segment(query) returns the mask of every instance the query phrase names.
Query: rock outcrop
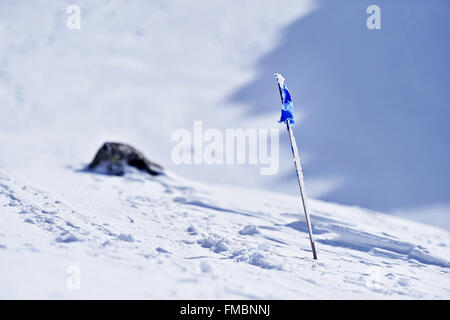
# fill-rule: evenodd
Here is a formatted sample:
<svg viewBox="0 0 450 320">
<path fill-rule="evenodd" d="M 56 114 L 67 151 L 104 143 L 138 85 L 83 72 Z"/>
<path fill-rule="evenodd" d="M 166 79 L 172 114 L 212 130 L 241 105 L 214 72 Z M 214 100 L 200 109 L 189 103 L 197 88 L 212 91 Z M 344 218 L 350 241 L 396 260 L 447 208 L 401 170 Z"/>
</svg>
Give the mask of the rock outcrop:
<svg viewBox="0 0 450 320">
<path fill-rule="evenodd" d="M 122 176 L 126 173 L 127 166 L 133 167 L 150 174 L 151 175 L 159 175 L 164 173 L 163 168 L 159 165 L 147 159 L 140 151 L 129 145 L 121 143 L 107 142 L 98 150 L 92 162 L 88 165 L 89 170 L 98 171 L 107 174 Z"/>
</svg>

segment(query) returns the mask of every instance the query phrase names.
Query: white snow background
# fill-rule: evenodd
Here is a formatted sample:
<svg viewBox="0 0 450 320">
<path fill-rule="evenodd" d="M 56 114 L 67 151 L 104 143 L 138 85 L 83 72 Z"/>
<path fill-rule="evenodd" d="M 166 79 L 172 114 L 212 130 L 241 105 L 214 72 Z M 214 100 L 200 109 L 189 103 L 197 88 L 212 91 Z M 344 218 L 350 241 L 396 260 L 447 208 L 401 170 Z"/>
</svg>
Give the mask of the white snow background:
<svg viewBox="0 0 450 320">
<path fill-rule="evenodd" d="M 174 166 L 170 160 L 170 133 L 177 128 L 191 128 L 195 119 L 213 128 L 276 128 L 280 101 L 273 78 L 267 72 L 285 72 L 300 118 L 297 130 L 301 130 L 316 97 L 322 105 L 325 93 L 314 95 L 318 81 L 327 77 L 328 46 L 316 51 L 310 41 L 320 41 L 320 34 L 305 42 L 295 42 L 296 26 L 307 23 L 306 30 L 329 28 L 322 17 L 314 28 L 307 24 L 322 13 L 341 22 L 349 11 L 331 1 L 162 1 L 60 1 L 0 2 L 0 298 L 381 298 L 427 298 L 449 299 L 450 233 L 443 229 L 357 207 L 311 199 L 311 215 L 319 260 L 312 260 L 288 146 L 280 147 L 281 175 L 270 177 L 259 176 L 258 169 L 245 166 Z M 386 211 L 423 214 L 422 205 L 437 213 L 426 222 L 448 227 L 446 184 L 449 166 L 424 160 L 448 157 L 448 151 L 430 153 L 426 159 L 408 151 L 403 170 L 388 169 L 398 179 L 407 179 L 403 189 L 417 188 L 410 178 L 419 173 L 417 184 L 425 171 L 418 170 L 416 159 L 442 178 L 431 178 L 423 188 L 436 191 L 436 198 L 430 197 L 408 209 L 402 192 L 401 202 L 386 202 Z M 104 141 L 129 142 L 169 170 L 167 176 L 151 178 L 134 171 L 120 178 L 82 171 Z M 435 142 L 431 151 L 445 149 L 448 133 L 448 94 L 443 91 L 448 75 L 429 73 L 427 78 L 405 75 L 402 96 L 410 97 L 422 92 L 426 98 L 434 87 L 433 100 L 429 102 L 428 127 L 413 132 L 411 138 L 421 143 Z M 300 148 L 306 141 L 305 160 L 306 187 L 311 195 L 324 199 L 345 180 L 327 167 L 324 177 L 314 165 L 345 159 L 329 153 L 318 161 L 312 133 L 297 131 Z M 385 190 L 360 192 L 334 193 L 331 200 L 362 205 L 400 188 L 387 180 Z M 335 69 L 333 81 L 343 83 L 341 89 L 324 82 L 322 88 L 343 102 L 353 95 L 350 77 Z M 74 2 L 81 7 L 81 30 L 66 29 L 66 7 Z M 376 166 L 365 157 L 350 151 L 350 166 L 363 173 Z M 368 150 L 370 139 L 376 148 L 391 141 L 388 136 L 381 141 L 363 136 L 351 150 Z M 446 71 L 448 46 L 448 37 L 434 51 L 442 69 Z M 360 68 L 365 59 L 347 58 L 358 45 L 341 44 L 350 52 L 340 52 L 337 57 L 354 63 Z M 287 43 L 295 43 L 288 60 L 280 64 L 276 52 Z M 70 289 L 71 265 L 80 269 L 80 289 Z M 290 71 L 289 62 L 313 78 L 314 88 L 306 88 L 304 74 Z M 353 172 L 347 176 L 357 189 L 368 178 Z M 316 125 L 330 134 L 340 127 L 325 121 Z M 383 81 L 398 73 L 397 58 L 390 61 L 391 73 L 384 76 Z M 367 16 L 362 5 L 360 31 L 354 31 L 360 40 Z M 358 129 L 369 125 L 356 115 L 351 119 Z M 310 57 L 312 71 L 303 60 L 295 64 L 296 51 L 302 59 Z M 317 135 L 321 146 L 330 146 L 327 136 Z M 383 156 L 399 167 L 395 152 Z M 425 22 L 416 29 L 423 30 L 422 39 L 430 36 Z M 448 26 L 438 32 L 433 40 L 448 35 Z M 421 131 L 432 130 L 430 139 L 421 139 Z M 409 112 L 394 119 L 409 121 Z M 341 126 L 348 129 L 351 121 Z"/>
</svg>

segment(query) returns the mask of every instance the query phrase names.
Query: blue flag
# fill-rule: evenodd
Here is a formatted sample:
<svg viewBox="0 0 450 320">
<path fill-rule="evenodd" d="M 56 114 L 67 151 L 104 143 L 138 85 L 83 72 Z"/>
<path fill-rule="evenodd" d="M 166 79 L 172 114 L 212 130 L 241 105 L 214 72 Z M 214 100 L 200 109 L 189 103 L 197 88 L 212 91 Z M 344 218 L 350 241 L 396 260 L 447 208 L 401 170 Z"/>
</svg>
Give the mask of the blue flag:
<svg viewBox="0 0 450 320">
<path fill-rule="evenodd" d="M 280 123 L 288 121 L 292 124 L 294 124 L 295 123 L 294 118 L 294 106 L 291 97 L 290 93 L 284 82 L 285 82 L 285 80 L 281 75 L 281 74 L 276 73 L 275 76 L 278 83 L 279 88 L 282 101 L 281 116 L 280 120 L 279 121 Z"/>
</svg>

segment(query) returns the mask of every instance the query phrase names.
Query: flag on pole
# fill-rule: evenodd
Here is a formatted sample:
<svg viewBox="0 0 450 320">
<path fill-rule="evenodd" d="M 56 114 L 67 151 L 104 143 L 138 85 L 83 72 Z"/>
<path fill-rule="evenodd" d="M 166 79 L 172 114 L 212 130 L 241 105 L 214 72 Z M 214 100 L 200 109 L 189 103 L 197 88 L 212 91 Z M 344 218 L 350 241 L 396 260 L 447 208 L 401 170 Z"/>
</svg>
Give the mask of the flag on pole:
<svg viewBox="0 0 450 320">
<path fill-rule="evenodd" d="M 281 123 L 288 121 L 292 124 L 294 124 L 295 123 L 294 118 L 294 108 L 290 93 L 288 89 L 285 84 L 285 80 L 282 76 L 281 74 L 276 73 L 275 76 L 277 80 L 280 92 L 280 94 L 282 102 L 281 117 L 279 121 Z"/>
<path fill-rule="evenodd" d="M 284 122 L 286 125 L 290 140 L 291 147 L 294 163 L 296 170 L 300 192 L 304 214 L 305 214 L 306 222 L 307 224 L 311 247 L 314 259 L 317 259 L 317 255 L 313 238 L 312 230 L 307 203 L 307 201 L 300 158 L 297 145 L 291 126 L 294 122 L 294 109 L 291 97 L 289 92 L 285 84 L 285 80 L 280 74 L 276 73 L 275 76 L 277 81 L 280 94 L 281 98 L 282 105 L 280 123 Z"/>
</svg>

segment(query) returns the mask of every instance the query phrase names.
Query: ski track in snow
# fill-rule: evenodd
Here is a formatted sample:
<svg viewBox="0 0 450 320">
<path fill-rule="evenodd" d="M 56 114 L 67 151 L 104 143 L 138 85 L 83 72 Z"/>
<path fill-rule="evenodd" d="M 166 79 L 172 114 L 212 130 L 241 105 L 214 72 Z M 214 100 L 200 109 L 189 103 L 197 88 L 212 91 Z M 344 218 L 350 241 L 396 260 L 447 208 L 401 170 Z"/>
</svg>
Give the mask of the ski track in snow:
<svg viewBox="0 0 450 320">
<path fill-rule="evenodd" d="M 312 223 L 318 249 L 319 261 L 312 261 L 304 218 L 297 212 L 298 198 L 248 189 L 194 183 L 171 175 L 151 178 L 134 171 L 124 177 L 114 177 L 67 168 L 62 180 L 71 181 L 70 186 L 62 186 L 58 192 L 49 193 L 35 186 L 30 179 L 0 171 L 0 205 L 3 220 L 0 225 L 1 297 L 119 297 L 123 295 L 140 298 L 426 298 L 449 298 L 448 232 L 357 208 L 312 201 Z M 88 274 L 83 282 L 90 290 L 67 290 L 64 269 L 71 264 L 79 265 Z M 26 282 L 18 279 L 24 275 L 33 284 L 37 276 L 45 280 L 42 286 L 28 293 Z M 29 256 L 25 261 L 33 271 L 24 272 L 21 258 Z"/>
</svg>

